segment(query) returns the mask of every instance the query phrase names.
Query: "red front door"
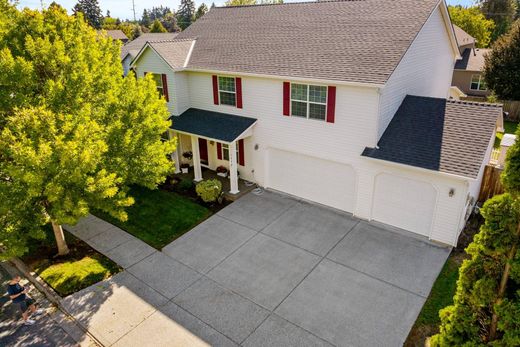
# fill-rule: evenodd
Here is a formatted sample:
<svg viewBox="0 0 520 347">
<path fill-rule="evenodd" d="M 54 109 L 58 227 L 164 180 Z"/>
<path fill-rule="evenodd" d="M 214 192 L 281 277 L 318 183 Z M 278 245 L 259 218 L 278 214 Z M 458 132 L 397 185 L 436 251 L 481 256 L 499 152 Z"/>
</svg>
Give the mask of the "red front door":
<svg viewBox="0 0 520 347">
<path fill-rule="evenodd" d="M 208 165 L 208 155 L 207 140 L 200 138 L 198 138 L 199 148 L 199 149 L 201 164 L 206 165 Z"/>
</svg>

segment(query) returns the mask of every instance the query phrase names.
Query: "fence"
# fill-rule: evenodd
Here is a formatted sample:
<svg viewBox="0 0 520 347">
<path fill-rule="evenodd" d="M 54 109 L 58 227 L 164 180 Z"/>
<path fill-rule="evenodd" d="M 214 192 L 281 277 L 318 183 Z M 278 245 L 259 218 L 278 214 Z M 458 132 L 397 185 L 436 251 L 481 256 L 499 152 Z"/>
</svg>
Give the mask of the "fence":
<svg viewBox="0 0 520 347">
<path fill-rule="evenodd" d="M 501 150 L 500 148 L 494 148 L 491 153 L 490 157 L 489 164 L 495 166 L 498 164 L 500 156 Z"/>
<path fill-rule="evenodd" d="M 503 111 L 508 113 L 508 116 L 504 119 L 510 121 L 519 122 L 520 120 L 520 101 L 500 101 L 498 102 L 503 103 Z"/>
<path fill-rule="evenodd" d="M 500 178 L 503 169 L 491 165 L 487 165 L 485 168 L 479 195 L 478 202 L 484 202 L 488 199 L 496 195 L 503 193 L 503 187 Z"/>
</svg>

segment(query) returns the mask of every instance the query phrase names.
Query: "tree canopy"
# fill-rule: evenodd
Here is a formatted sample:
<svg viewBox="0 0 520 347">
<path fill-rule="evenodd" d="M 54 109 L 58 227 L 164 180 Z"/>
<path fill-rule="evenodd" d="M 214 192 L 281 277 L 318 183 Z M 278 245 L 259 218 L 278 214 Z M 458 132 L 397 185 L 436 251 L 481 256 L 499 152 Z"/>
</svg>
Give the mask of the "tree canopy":
<svg viewBox="0 0 520 347">
<path fill-rule="evenodd" d="M 157 18 L 156 20 L 154 20 L 150 28 L 150 32 L 153 33 L 163 33 L 168 32 Z"/>
<path fill-rule="evenodd" d="M 193 0 L 181 0 L 181 2 L 179 6 L 179 10 L 177 12 L 178 23 L 179 27 L 183 30 L 187 28 L 195 19 L 195 4 Z"/>
<path fill-rule="evenodd" d="M 207 8 L 206 4 L 202 3 L 198 8 L 195 14 L 195 19 L 198 19 L 208 12 L 208 8 Z"/>
<path fill-rule="evenodd" d="M 449 6 L 449 11 L 453 24 L 458 26 L 476 39 L 476 43 L 477 47 L 487 47 L 489 44 L 491 39 L 491 35 L 494 29 L 494 21 L 486 19 L 478 7 L 469 7 L 467 8 L 460 6 Z"/>
<path fill-rule="evenodd" d="M 167 156 L 174 148 L 172 141 L 162 141 L 161 137 L 169 128 L 168 113 L 165 100 L 160 98 L 151 75 L 137 80 L 132 73 L 123 79 L 118 43 L 100 35 L 83 20 L 83 15 L 69 16 L 62 7 L 54 6 L 40 12 L 27 9 L 18 11 L 5 0 L 0 0 L 0 114 L 0 234 L 1 258 L 24 253 L 31 237 L 43 237 L 42 227 L 49 223 L 58 226 L 65 223 L 73 224 L 92 209 L 100 209 L 119 219 L 126 219 L 125 207 L 134 202 L 127 194 L 128 186 L 136 184 L 155 189 L 174 168 Z"/>
<path fill-rule="evenodd" d="M 103 16 L 99 5 L 98 0 L 79 0 L 77 4 L 74 6 L 73 10 L 74 14 L 81 13 L 83 14 L 85 20 L 93 27 L 100 30 L 103 22 Z"/>
<path fill-rule="evenodd" d="M 493 42 L 499 38 L 502 35 L 509 31 L 510 28 L 515 19 L 517 12 L 517 0 L 478 0 L 479 5 L 483 14 L 489 19 L 493 20 L 495 24 L 495 27 L 492 33 L 491 41 Z"/>
<path fill-rule="evenodd" d="M 485 59 L 484 76 L 488 86 L 501 100 L 520 100 L 520 20 L 517 20 L 514 24 L 509 32 L 501 37 L 493 44 L 491 52 L 487 55 Z"/>
</svg>

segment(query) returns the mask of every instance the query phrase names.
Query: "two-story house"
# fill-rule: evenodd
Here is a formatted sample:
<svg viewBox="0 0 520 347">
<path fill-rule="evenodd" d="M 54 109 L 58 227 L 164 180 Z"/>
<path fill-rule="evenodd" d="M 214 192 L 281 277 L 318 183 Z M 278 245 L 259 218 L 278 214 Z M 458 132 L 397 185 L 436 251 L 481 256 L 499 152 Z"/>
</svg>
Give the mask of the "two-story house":
<svg viewBox="0 0 520 347">
<path fill-rule="evenodd" d="M 495 135 L 495 122 L 502 112 L 501 105 L 448 101 L 454 63 L 460 56 L 446 4 L 443 0 L 364 0 L 360 1 L 334 1 L 214 8 L 172 40 L 147 43 L 131 63 L 139 77 L 152 72 L 172 114 L 172 130 L 180 142 L 174 159 L 179 162 L 184 151 L 192 150 L 195 180 L 202 179 L 201 166 L 213 170 L 222 164 L 230 168 L 231 193 L 238 192 L 237 175 L 265 187 L 348 212 L 360 218 L 388 224 L 445 244 L 454 245 L 478 194 L 484 166 L 488 160 Z"/>
<path fill-rule="evenodd" d="M 485 61 L 485 57 L 492 49 L 476 48 L 476 40 L 462 29 L 454 25 L 455 32 L 461 57 L 455 64 L 453 74 L 452 85 L 460 91 L 459 95 L 464 98 L 468 97 L 474 99 L 480 99 L 485 100 L 490 94 L 483 76 L 482 72 L 484 68 Z"/>
</svg>

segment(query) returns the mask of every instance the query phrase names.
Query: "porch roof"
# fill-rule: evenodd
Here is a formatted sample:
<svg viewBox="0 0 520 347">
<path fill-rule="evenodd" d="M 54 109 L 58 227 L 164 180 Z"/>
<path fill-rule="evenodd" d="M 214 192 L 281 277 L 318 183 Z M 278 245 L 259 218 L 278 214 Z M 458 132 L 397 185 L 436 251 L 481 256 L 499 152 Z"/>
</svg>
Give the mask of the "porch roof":
<svg viewBox="0 0 520 347">
<path fill-rule="evenodd" d="M 222 113 L 204 110 L 194 108 L 190 108 L 179 116 L 172 116 L 172 129 L 181 132 L 200 136 L 225 142 L 232 142 L 236 140 L 257 122 L 256 118 L 252 118 Z"/>
</svg>

